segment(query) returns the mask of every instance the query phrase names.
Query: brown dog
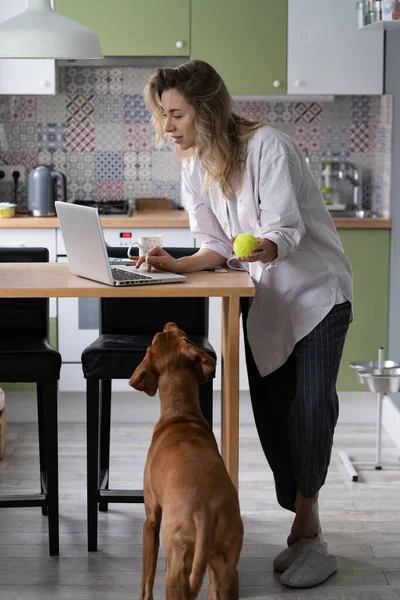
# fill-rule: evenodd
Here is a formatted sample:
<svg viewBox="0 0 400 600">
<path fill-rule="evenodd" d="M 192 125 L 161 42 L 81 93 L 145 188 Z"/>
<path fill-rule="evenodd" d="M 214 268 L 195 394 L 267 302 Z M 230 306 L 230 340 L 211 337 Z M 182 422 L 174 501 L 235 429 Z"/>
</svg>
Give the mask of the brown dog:
<svg viewBox="0 0 400 600">
<path fill-rule="evenodd" d="M 143 533 L 143 572 L 141 600 L 151 600 L 159 546 L 159 532 L 162 518 L 162 537 L 167 559 L 166 600 L 184 600 L 197 598 L 208 564 L 210 584 L 209 600 L 237 600 L 239 596 L 237 567 L 243 539 L 243 529 L 237 492 L 228 474 L 209 425 L 201 413 L 198 394 L 198 383 L 205 383 L 215 367 L 214 359 L 191 343 L 184 332 L 173 323 L 167 323 L 162 333 L 157 333 L 142 362 L 134 372 L 129 382 L 132 387 L 153 396 L 159 387 L 161 407 L 160 418 L 155 427 L 144 470 L 144 494 L 146 517 Z"/>
</svg>

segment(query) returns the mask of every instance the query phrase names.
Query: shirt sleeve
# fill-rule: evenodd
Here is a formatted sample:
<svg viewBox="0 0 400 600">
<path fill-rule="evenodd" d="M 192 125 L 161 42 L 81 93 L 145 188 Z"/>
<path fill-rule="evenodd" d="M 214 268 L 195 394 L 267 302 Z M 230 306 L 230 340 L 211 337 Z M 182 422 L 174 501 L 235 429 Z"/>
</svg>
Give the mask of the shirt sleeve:
<svg viewBox="0 0 400 600">
<path fill-rule="evenodd" d="M 202 181 L 199 173 L 193 172 L 190 175 L 186 166 L 182 170 L 182 190 L 189 217 L 190 228 L 193 235 L 201 244 L 201 249 L 205 248 L 215 251 L 226 259 L 229 259 L 233 254 L 233 249 L 232 244 L 229 238 L 223 230 L 216 216 L 210 206 L 207 196 L 202 191 Z"/>
<path fill-rule="evenodd" d="M 295 160 L 291 161 L 287 153 L 282 153 L 268 161 L 261 154 L 259 177 L 259 198 L 260 218 L 254 236 L 268 239 L 277 244 L 277 258 L 268 263 L 269 267 L 277 266 L 292 252 L 298 247 L 305 232 L 305 228 L 298 205 L 298 199 L 303 178 L 300 163 L 295 164 Z"/>
</svg>

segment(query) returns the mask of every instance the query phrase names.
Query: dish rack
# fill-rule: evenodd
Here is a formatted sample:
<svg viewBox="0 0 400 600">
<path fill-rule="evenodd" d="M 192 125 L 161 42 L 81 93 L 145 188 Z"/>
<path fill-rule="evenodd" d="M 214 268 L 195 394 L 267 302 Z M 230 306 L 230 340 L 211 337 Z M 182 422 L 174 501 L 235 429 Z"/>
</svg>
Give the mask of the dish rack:
<svg viewBox="0 0 400 600">
<path fill-rule="evenodd" d="M 343 450 L 339 451 L 339 455 L 352 481 L 357 483 L 358 479 L 358 475 L 355 467 L 359 467 L 368 466 L 380 470 L 384 467 L 400 467 L 399 463 L 382 463 L 381 456 L 382 430 L 382 405 L 385 394 L 394 393 L 400 391 L 400 363 L 383 359 L 384 351 L 383 347 L 378 349 L 378 361 L 357 361 L 350 363 L 356 374 L 357 378 L 368 390 L 377 394 L 377 414 L 376 441 L 376 456 L 375 461 L 351 461 L 347 453 Z"/>
</svg>

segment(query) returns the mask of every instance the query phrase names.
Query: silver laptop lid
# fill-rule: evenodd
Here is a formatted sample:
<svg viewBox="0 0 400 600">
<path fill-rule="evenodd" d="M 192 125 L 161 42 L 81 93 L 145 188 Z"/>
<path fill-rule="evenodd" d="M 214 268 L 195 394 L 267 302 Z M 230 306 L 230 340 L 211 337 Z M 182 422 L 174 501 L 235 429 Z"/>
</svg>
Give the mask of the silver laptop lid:
<svg viewBox="0 0 400 600">
<path fill-rule="evenodd" d="M 64 202 L 56 201 L 55 206 L 61 228 L 71 273 L 110 285 L 114 285 L 114 280 L 112 276 L 102 229 L 97 209 Z"/>
<path fill-rule="evenodd" d="M 139 272 L 128 267 L 111 268 L 108 256 L 102 228 L 98 212 L 96 208 L 55 201 L 55 207 L 60 223 L 70 269 L 73 274 L 110 285 L 142 285 L 162 283 L 183 282 L 187 278 L 183 275 L 164 272 L 147 272 L 144 266 Z"/>
</svg>

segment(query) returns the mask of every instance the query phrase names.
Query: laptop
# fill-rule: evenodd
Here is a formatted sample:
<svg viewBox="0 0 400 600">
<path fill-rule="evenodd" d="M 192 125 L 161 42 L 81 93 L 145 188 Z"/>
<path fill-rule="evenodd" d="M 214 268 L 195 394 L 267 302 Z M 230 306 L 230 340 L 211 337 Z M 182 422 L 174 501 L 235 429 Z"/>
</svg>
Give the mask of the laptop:
<svg viewBox="0 0 400 600">
<path fill-rule="evenodd" d="M 185 281 L 186 277 L 182 275 L 164 272 L 144 272 L 134 266 L 113 266 L 109 260 L 100 220 L 97 208 L 83 206 L 64 202 L 56 201 L 55 206 L 63 237 L 70 270 L 73 274 L 109 285 L 116 286 L 124 286 L 158 284 L 164 283 L 181 282 Z"/>
</svg>

